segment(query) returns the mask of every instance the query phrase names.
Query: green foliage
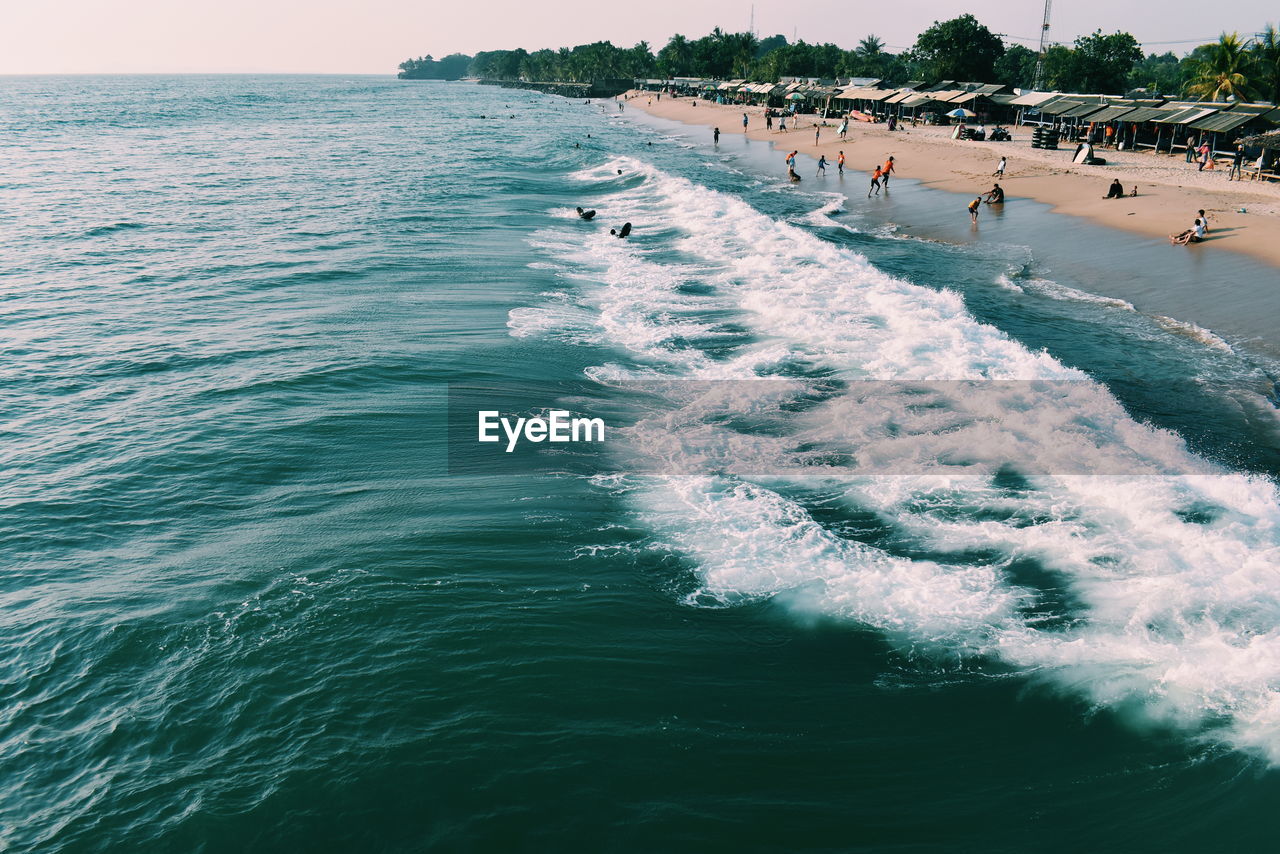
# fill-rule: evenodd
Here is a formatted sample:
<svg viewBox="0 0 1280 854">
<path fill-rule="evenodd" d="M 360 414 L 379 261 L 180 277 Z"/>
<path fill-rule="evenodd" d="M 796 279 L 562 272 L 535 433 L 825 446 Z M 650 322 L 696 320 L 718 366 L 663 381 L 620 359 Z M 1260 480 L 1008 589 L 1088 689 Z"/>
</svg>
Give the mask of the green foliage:
<svg viewBox="0 0 1280 854">
<path fill-rule="evenodd" d="M 1155 95 L 1177 95 L 1181 93 L 1184 83 L 1183 71 L 1178 58 L 1171 51 L 1161 55 L 1153 53 L 1134 65 L 1128 76 L 1127 85 L 1128 89 L 1145 89 L 1149 93 Z"/>
<path fill-rule="evenodd" d="M 1075 39 L 1074 62 L 1074 89 L 1083 92 L 1111 94 L 1123 94 L 1126 88 L 1128 76 L 1135 64 L 1143 59 L 1141 47 L 1131 34 L 1122 32 L 1105 35 L 1099 30 L 1092 34 Z"/>
<path fill-rule="evenodd" d="M 436 62 L 430 55 L 416 59 L 410 59 L 400 64 L 398 77 L 402 79 L 458 79 L 465 76 L 473 58 L 456 52 Z"/>
<path fill-rule="evenodd" d="M 968 13 L 946 22 L 936 22 L 919 36 L 913 49 L 901 54 L 888 53 L 882 39 L 870 33 L 849 51 L 832 44 L 789 43 L 781 34 L 758 40 L 752 33 L 728 33 L 718 28 L 696 40 L 676 33 L 656 54 L 646 42 L 620 49 L 605 41 L 561 49 L 485 51 L 473 57 L 455 53 L 438 61 L 429 56 L 404 61 L 398 76 L 413 79 L 454 79 L 469 74 L 483 78 L 551 82 L 587 82 L 601 78 L 652 77 L 698 77 L 776 81 L 781 77 L 875 77 L 892 86 L 914 79 L 996 82 L 1024 89 L 1032 85 L 1038 54 L 1021 45 L 1005 43 Z M 1075 40 L 1074 46 L 1054 45 L 1045 54 L 1043 86 L 1061 91 L 1121 94 L 1137 87 L 1168 96 L 1185 92 L 1203 98 L 1265 98 L 1280 103 L 1280 35 L 1272 24 L 1255 40 L 1245 40 L 1236 34 L 1224 34 L 1217 42 L 1199 46 L 1181 59 L 1170 53 L 1144 55 L 1134 36 L 1121 32 L 1104 35 L 1100 30 Z"/>
<path fill-rule="evenodd" d="M 631 48 L 618 48 L 606 41 L 557 50 L 542 49 L 531 54 L 521 49 L 516 50 L 481 52 L 472 61 L 470 71 L 472 75 L 488 79 L 509 80 L 521 79 L 543 82 L 585 82 L 605 78 L 650 77 L 656 73 L 656 63 L 649 44 L 642 42 Z"/>
<path fill-rule="evenodd" d="M 777 34 L 760 40 L 757 46 L 756 57 L 757 59 L 776 49 L 788 45 L 786 37 L 780 34 Z"/>
<path fill-rule="evenodd" d="M 995 82 L 1019 88 L 1029 88 L 1033 85 L 1038 54 L 1026 47 L 1018 44 L 1010 44 L 994 66 Z"/>
<path fill-rule="evenodd" d="M 1192 67 L 1193 73 L 1186 88 L 1189 94 L 1207 100 L 1222 100 L 1228 98 L 1246 100 L 1252 97 L 1254 87 L 1248 77 L 1254 58 L 1250 55 L 1248 43 L 1240 38 L 1238 33 L 1223 33 L 1217 43 L 1208 46 L 1203 58 L 1196 61 Z"/>
<path fill-rule="evenodd" d="M 995 76 L 994 65 L 1006 51 L 1003 42 L 970 13 L 944 22 L 936 22 L 919 36 L 912 51 L 913 56 L 927 72 L 929 77 L 936 80 L 977 81 L 992 80 Z"/>
<path fill-rule="evenodd" d="M 1045 52 L 1044 81 L 1048 88 L 1068 92 L 1111 94 L 1123 94 L 1130 86 L 1130 75 L 1136 64 L 1144 59 L 1140 46 L 1132 34 L 1119 32 L 1109 35 L 1096 31 L 1091 35 L 1077 38 L 1073 49 L 1058 45 Z"/>
<path fill-rule="evenodd" d="M 1261 35 L 1256 39 L 1251 49 L 1254 80 L 1257 93 L 1260 97 L 1276 104 L 1280 104 L 1280 33 L 1275 25 L 1268 24 Z"/>
</svg>

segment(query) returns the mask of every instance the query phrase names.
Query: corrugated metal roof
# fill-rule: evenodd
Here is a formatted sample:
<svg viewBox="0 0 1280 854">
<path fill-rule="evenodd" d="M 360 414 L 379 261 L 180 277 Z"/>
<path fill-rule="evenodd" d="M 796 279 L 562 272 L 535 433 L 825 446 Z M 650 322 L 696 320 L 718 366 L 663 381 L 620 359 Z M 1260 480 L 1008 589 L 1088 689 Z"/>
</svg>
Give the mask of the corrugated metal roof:
<svg viewBox="0 0 1280 854">
<path fill-rule="evenodd" d="M 909 89 L 900 91 L 886 99 L 885 103 L 890 104 L 896 104 L 904 102 L 917 94 L 915 91 Z"/>
<path fill-rule="evenodd" d="M 1082 104 L 1074 108 L 1059 115 L 1066 118 L 1088 118 L 1092 121 L 1094 115 L 1108 108 L 1100 104 Z"/>
<path fill-rule="evenodd" d="M 1026 92 L 1013 99 L 1010 104 L 1016 106 L 1037 106 L 1053 99 L 1061 97 L 1058 93 L 1044 92 Z"/>
<path fill-rule="evenodd" d="M 1159 107 L 1139 107 L 1127 115 L 1124 120 L 1130 122 L 1141 122 L 1152 121 L 1156 118 L 1163 115 L 1168 111 Z"/>
<path fill-rule="evenodd" d="M 1082 102 L 1078 101 L 1073 98 L 1064 98 L 1066 97 L 1049 102 L 1046 102 L 1040 105 L 1039 112 L 1051 115 L 1059 115 L 1065 113 L 1082 105 Z"/>
<path fill-rule="evenodd" d="M 1260 114 L 1252 111 L 1244 111 L 1238 112 L 1234 110 L 1227 112 L 1217 112 L 1189 124 L 1193 129 L 1215 132 L 1228 131 L 1246 124 L 1259 118 Z"/>
<path fill-rule="evenodd" d="M 1103 122 L 1123 119 L 1125 115 L 1136 112 L 1137 108 L 1129 105 L 1113 105 L 1107 107 L 1100 111 L 1089 116 L 1090 121 L 1097 122 L 1101 121 Z"/>
<path fill-rule="evenodd" d="M 1218 111 L 1217 107 L 1191 107 L 1179 110 L 1166 111 L 1164 116 L 1151 119 L 1157 123 L 1178 125 L 1185 124 L 1201 119 Z"/>
</svg>

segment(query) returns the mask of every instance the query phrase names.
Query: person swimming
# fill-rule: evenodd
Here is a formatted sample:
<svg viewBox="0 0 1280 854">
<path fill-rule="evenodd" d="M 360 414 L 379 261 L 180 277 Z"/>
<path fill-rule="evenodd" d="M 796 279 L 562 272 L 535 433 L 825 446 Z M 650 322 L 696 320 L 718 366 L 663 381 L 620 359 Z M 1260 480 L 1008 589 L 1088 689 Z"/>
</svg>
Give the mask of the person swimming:
<svg viewBox="0 0 1280 854">
<path fill-rule="evenodd" d="M 631 232 L 632 228 L 632 224 L 626 221 L 620 230 L 610 229 L 610 234 L 619 238 L 627 238 Z"/>
<path fill-rule="evenodd" d="M 581 207 L 577 207 L 576 210 L 581 219 L 586 220 L 591 220 L 596 215 L 596 211 L 593 209 L 589 210 L 585 210 Z"/>
</svg>

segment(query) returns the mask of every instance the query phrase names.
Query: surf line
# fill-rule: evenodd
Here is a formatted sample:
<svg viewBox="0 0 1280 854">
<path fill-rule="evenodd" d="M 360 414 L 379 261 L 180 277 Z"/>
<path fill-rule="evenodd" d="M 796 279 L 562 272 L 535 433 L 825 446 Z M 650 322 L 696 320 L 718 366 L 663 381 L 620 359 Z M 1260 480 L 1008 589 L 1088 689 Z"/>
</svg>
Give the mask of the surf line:
<svg viewBox="0 0 1280 854">
<path fill-rule="evenodd" d="M 506 453 L 511 453 L 522 438 L 528 442 L 539 443 L 545 441 L 554 443 L 581 442 L 604 442 L 606 424 L 602 418 L 573 417 L 567 410 L 550 410 L 545 417 L 535 416 L 510 418 L 502 416 L 499 410 L 479 410 L 478 415 L 478 441 L 484 443 L 494 443 L 502 441 L 497 431 L 501 428 L 507 439 Z"/>
</svg>

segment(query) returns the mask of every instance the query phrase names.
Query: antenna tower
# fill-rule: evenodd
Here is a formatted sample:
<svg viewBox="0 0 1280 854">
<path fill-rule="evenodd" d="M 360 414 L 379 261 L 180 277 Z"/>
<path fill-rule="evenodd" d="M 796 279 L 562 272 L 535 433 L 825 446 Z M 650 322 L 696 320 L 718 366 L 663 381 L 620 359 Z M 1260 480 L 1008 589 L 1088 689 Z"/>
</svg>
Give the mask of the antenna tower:
<svg viewBox="0 0 1280 854">
<path fill-rule="evenodd" d="M 1042 86 L 1045 57 L 1049 43 L 1048 37 L 1050 28 L 1050 16 L 1052 0 L 1045 0 L 1043 21 L 1041 31 L 1038 56 L 1032 88 L 1037 90 Z"/>
</svg>

